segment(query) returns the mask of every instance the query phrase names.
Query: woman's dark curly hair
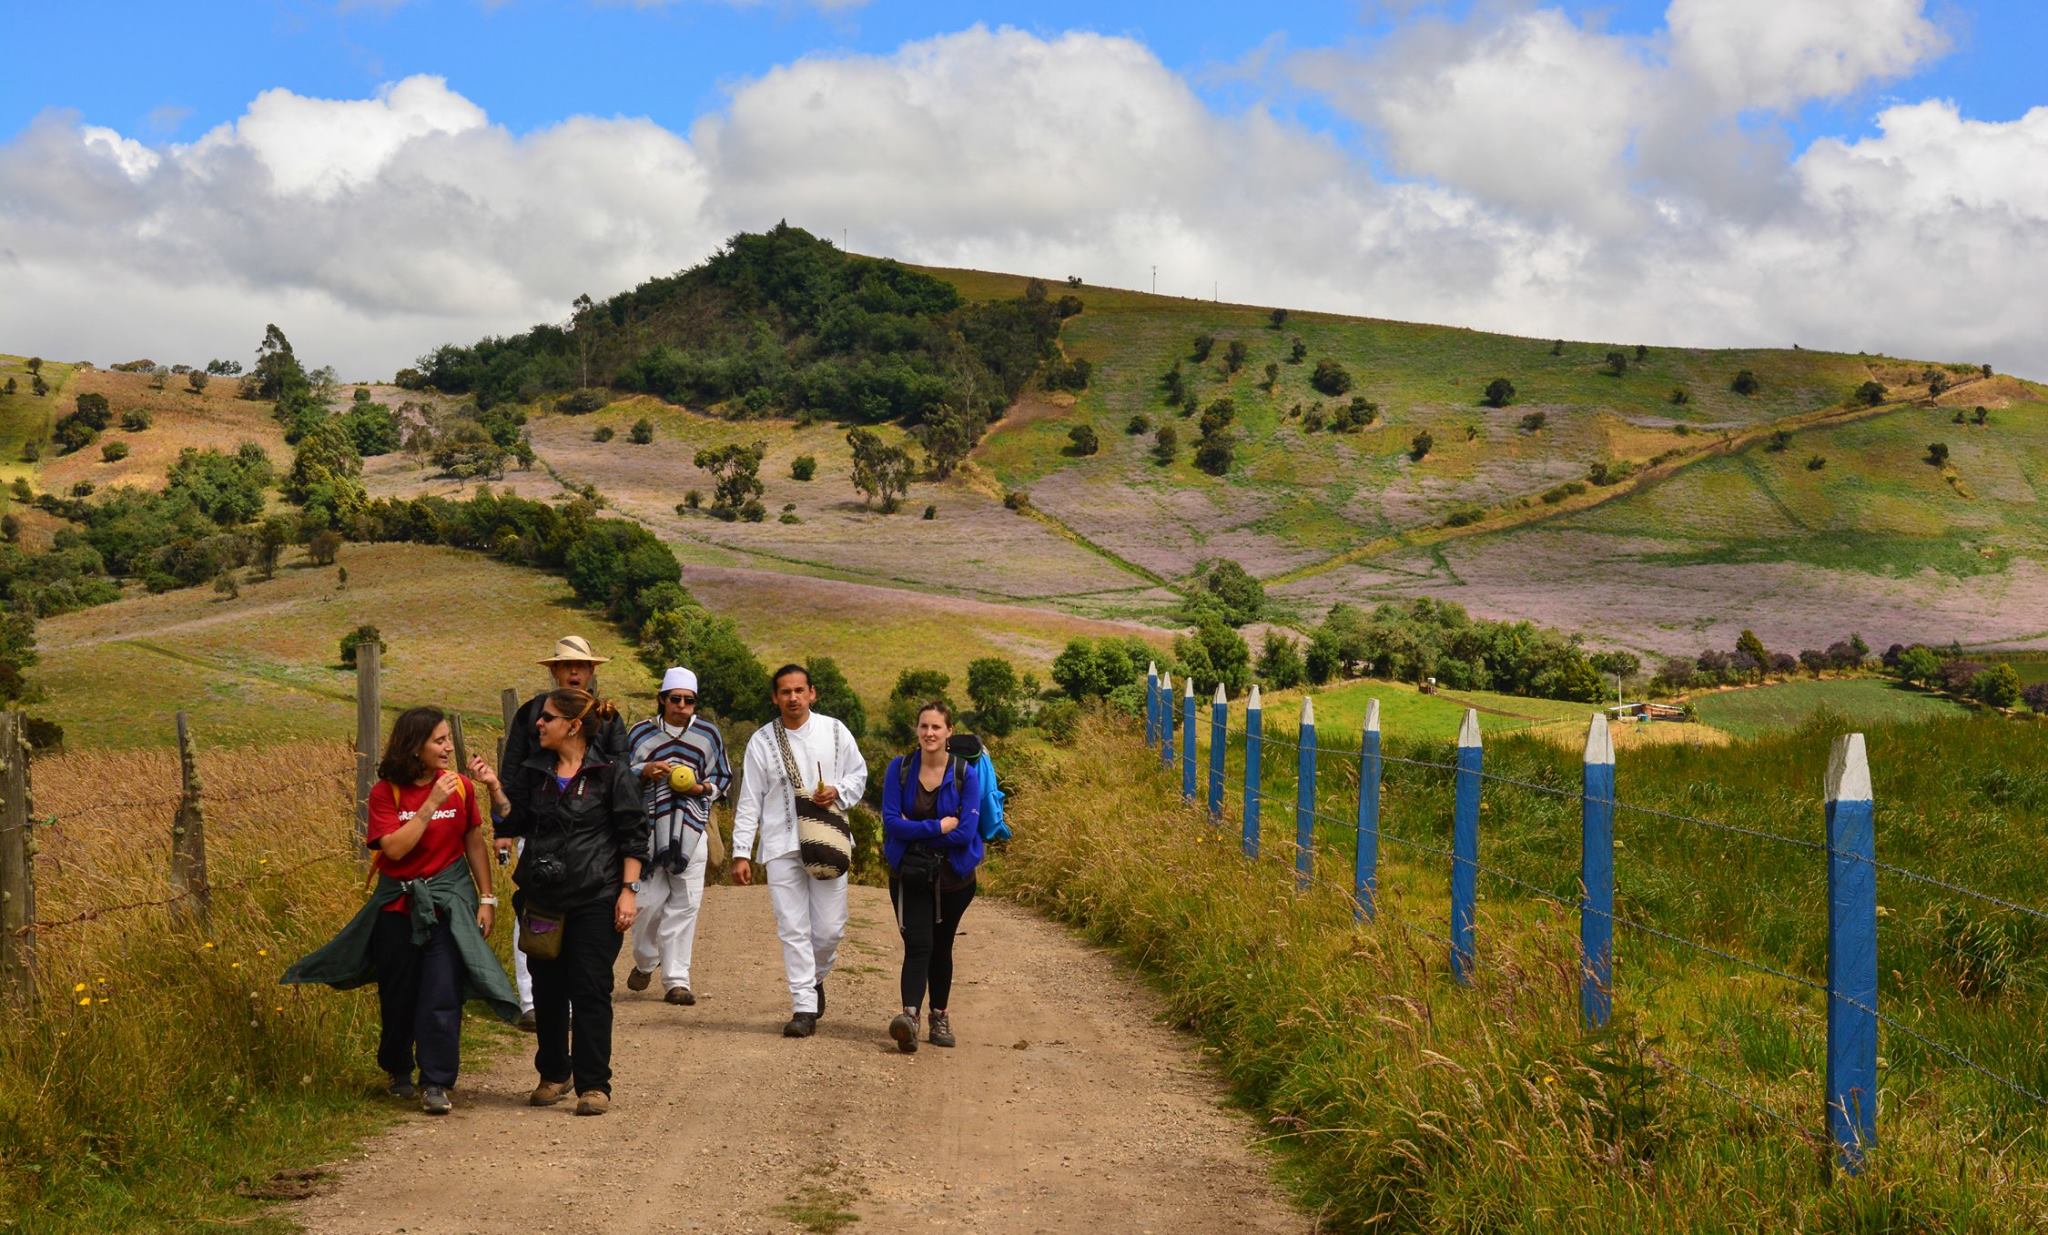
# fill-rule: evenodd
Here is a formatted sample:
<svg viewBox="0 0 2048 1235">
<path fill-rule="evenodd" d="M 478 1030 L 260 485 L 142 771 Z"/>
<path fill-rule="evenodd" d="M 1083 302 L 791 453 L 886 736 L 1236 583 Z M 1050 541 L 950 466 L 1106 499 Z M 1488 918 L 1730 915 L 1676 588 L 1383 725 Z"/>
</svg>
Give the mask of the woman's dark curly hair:
<svg viewBox="0 0 2048 1235">
<path fill-rule="evenodd" d="M 412 786 L 428 774 L 422 755 L 423 748 L 448 717 L 439 707 L 421 706 L 405 710 L 395 721 L 378 766 L 378 777 L 394 785 Z"/>
</svg>

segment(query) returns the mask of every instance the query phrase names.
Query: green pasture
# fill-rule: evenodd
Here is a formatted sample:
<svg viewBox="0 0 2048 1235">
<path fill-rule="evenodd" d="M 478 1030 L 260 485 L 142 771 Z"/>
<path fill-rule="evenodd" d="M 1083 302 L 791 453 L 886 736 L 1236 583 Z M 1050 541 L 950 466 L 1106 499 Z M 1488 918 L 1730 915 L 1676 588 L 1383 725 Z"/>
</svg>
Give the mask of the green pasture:
<svg viewBox="0 0 2048 1235">
<path fill-rule="evenodd" d="M 48 449 L 49 434 L 55 419 L 71 408 L 64 391 L 75 366 L 45 359 L 40 371 L 50 390 L 40 398 L 31 394 L 31 376 L 26 365 L 26 357 L 0 354 L 0 391 L 11 376 L 18 386 L 14 395 L 0 393 L 0 510 L 11 500 L 3 490 L 16 476 L 34 476 L 35 467 L 21 458 L 25 446 L 33 442 Z"/>
<path fill-rule="evenodd" d="M 1700 695 L 1692 700 L 1703 722 L 1745 739 L 1799 729 L 1825 710 L 1841 720 L 1858 724 L 1900 723 L 1960 717 L 1968 710 L 1954 701 L 1879 678 L 1800 680 Z"/>
</svg>

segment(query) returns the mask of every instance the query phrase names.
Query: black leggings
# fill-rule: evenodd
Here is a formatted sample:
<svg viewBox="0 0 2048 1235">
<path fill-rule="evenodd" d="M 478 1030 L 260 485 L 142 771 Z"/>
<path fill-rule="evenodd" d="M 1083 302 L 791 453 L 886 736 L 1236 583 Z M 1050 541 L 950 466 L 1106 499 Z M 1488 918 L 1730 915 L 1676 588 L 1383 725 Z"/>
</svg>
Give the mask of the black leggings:
<svg viewBox="0 0 2048 1235">
<path fill-rule="evenodd" d="M 906 949 L 901 974 L 902 1007 L 920 1008 L 929 986 L 931 1008 L 947 1009 L 953 975 L 953 944 L 961 918 L 976 894 L 976 883 L 971 879 L 963 888 L 939 890 L 935 883 L 919 881 L 905 886 L 893 873 L 888 887 Z"/>
<path fill-rule="evenodd" d="M 615 902 L 607 897 L 566 911 L 560 955 L 554 959 L 527 958 L 533 984 L 537 1037 L 534 1065 L 541 1079 L 552 1082 L 571 1080 L 578 1095 L 595 1090 L 610 1094 L 614 968 L 623 937 L 614 927 Z"/>
</svg>

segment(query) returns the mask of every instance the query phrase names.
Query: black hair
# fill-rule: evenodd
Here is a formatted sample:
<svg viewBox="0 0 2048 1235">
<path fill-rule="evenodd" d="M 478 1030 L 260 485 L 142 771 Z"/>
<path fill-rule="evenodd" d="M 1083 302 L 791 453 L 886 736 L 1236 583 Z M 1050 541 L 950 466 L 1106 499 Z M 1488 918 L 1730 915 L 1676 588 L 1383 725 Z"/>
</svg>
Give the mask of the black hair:
<svg viewBox="0 0 2048 1235">
<path fill-rule="evenodd" d="M 377 771 L 379 778 L 395 785 L 408 786 L 416 784 L 428 771 L 422 756 L 424 746 L 447 719 L 447 714 L 437 707 L 420 706 L 405 710 L 395 721 L 384 747 Z"/>
<path fill-rule="evenodd" d="M 780 680 L 784 677 L 793 673 L 802 674 L 807 688 L 813 684 L 810 672 L 805 665 L 794 663 L 788 663 L 777 669 L 771 676 L 771 693 L 779 687 Z"/>
</svg>

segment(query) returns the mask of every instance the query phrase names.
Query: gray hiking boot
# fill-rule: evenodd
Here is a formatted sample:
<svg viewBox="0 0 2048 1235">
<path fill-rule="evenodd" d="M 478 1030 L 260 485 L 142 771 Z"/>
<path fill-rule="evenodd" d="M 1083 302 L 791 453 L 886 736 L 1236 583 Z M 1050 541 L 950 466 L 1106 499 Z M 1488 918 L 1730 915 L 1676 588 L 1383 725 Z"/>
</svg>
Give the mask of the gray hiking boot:
<svg viewBox="0 0 2048 1235">
<path fill-rule="evenodd" d="M 425 1113 L 432 1115 L 444 1115 L 452 1111 L 452 1102 L 447 1089 L 441 1086 L 430 1085 L 425 1087 L 421 1092 L 420 1098 L 422 1109 Z"/>
<path fill-rule="evenodd" d="M 888 1026 L 889 1036 L 896 1042 L 900 1052 L 907 1054 L 917 1052 L 918 1018 L 914 1013 L 904 1012 L 893 1018 Z"/>
<path fill-rule="evenodd" d="M 956 1046 L 956 1041 L 950 1026 L 949 1014 L 942 1010 L 933 1010 L 930 1015 L 928 1041 L 935 1046 L 949 1048 Z"/>
<path fill-rule="evenodd" d="M 413 1100 L 420 1095 L 411 1078 L 391 1075 L 386 1091 L 388 1096 L 402 1100 Z"/>
</svg>

